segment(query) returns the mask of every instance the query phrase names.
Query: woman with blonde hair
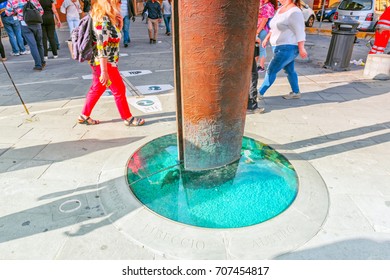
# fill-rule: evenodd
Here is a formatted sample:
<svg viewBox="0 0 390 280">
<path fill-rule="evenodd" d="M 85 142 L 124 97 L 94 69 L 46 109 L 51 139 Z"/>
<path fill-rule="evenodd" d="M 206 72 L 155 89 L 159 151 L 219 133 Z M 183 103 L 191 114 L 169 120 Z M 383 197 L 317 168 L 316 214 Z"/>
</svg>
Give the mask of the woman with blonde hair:
<svg viewBox="0 0 390 280">
<path fill-rule="evenodd" d="M 95 105 L 108 86 L 112 92 L 121 117 L 124 121 L 125 125 L 130 126 L 139 126 L 144 124 L 145 120 L 133 117 L 130 111 L 126 96 L 126 88 L 120 74 L 117 66 L 119 58 L 119 46 L 121 38 L 121 32 L 123 21 L 120 11 L 120 0 L 93 0 L 90 14 L 93 22 L 94 44 L 95 45 L 90 63 L 92 69 L 93 77 L 92 84 L 86 98 L 85 104 L 79 119 L 79 124 L 95 125 L 101 123 L 97 120 L 93 120 L 90 115 Z"/>
</svg>

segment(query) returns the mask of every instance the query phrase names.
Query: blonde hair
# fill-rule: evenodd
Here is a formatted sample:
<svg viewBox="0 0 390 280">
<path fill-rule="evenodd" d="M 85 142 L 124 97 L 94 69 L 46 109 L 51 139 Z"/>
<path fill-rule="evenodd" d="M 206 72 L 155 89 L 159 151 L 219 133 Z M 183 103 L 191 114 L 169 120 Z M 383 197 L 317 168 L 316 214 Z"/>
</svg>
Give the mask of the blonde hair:
<svg viewBox="0 0 390 280">
<path fill-rule="evenodd" d="M 102 21 L 104 16 L 107 16 L 110 20 L 111 24 L 116 25 L 118 20 L 117 16 L 120 15 L 120 5 L 119 7 L 120 0 L 92 0 L 91 3 L 92 8 L 91 9 L 91 16 L 94 21 Z"/>
</svg>

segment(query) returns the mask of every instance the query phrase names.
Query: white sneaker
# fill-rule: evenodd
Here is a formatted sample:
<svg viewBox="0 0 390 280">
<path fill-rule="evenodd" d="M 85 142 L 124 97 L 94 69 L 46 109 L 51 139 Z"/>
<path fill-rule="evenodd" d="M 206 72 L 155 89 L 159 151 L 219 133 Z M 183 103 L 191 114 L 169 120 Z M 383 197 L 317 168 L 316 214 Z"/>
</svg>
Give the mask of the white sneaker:
<svg viewBox="0 0 390 280">
<path fill-rule="evenodd" d="M 48 56 L 45 56 L 44 59 L 45 61 L 48 60 Z"/>
<path fill-rule="evenodd" d="M 53 55 L 54 60 L 55 59 L 58 58 L 58 55 Z"/>
<path fill-rule="evenodd" d="M 301 93 L 297 93 L 291 92 L 287 95 L 281 96 L 285 99 L 299 99 L 301 97 Z"/>
<path fill-rule="evenodd" d="M 10 55 L 13 56 L 19 56 L 21 54 L 19 53 L 15 53 L 11 52 Z"/>
<path fill-rule="evenodd" d="M 25 52 L 20 52 L 20 55 L 26 55 L 32 53 L 28 50 L 23 51 Z"/>
</svg>

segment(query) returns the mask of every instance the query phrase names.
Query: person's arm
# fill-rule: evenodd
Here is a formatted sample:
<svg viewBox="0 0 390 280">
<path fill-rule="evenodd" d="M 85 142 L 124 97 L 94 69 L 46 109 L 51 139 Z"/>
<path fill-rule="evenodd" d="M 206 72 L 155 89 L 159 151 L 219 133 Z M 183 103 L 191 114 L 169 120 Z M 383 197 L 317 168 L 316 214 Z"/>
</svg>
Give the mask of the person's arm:
<svg viewBox="0 0 390 280">
<path fill-rule="evenodd" d="M 146 2 L 146 3 L 143 10 L 142 14 L 143 14 L 148 10 L 148 6 L 149 2 Z"/>
<path fill-rule="evenodd" d="M 162 20 L 162 18 L 161 5 L 157 2 L 158 4 L 157 8 L 158 14 L 158 20 L 160 24 Z"/>
<path fill-rule="evenodd" d="M 260 21 L 260 23 L 257 29 L 257 34 L 261 34 L 260 33 L 264 28 L 268 20 L 268 18 L 262 18 Z"/>
<path fill-rule="evenodd" d="M 99 78 L 100 82 L 104 85 L 107 85 L 109 78 L 107 67 L 108 54 L 109 52 L 107 43 L 110 35 L 110 32 L 107 27 L 107 24 L 102 22 L 98 22 L 94 24 L 94 31 L 96 34 L 97 43 L 96 41 L 97 55 L 98 60 L 99 58 L 101 73 Z"/>
<path fill-rule="evenodd" d="M 296 11 L 292 12 L 288 19 L 289 23 L 289 26 L 295 35 L 297 40 L 298 45 L 299 53 L 302 58 L 306 58 L 307 56 L 307 51 L 306 51 L 304 46 L 306 38 L 305 29 L 305 27 L 303 15 L 300 11 Z"/>
<path fill-rule="evenodd" d="M 128 2 L 130 6 L 130 11 L 132 16 L 132 20 L 134 23 L 135 19 L 135 15 L 134 6 L 132 1 L 128 1 Z"/>
<path fill-rule="evenodd" d="M 56 23 L 58 27 L 61 27 L 61 24 L 60 19 L 58 13 L 56 9 L 56 7 L 54 3 L 52 3 L 52 9 L 54 16 L 55 14 Z"/>
<path fill-rule="evenodd" d="M 261 47 L 266 48 L 266 46 L 268 42 L 272 32 L 270 30 L 269 32 L 264 39 L 262 43 L 261 41 L 262 45 L 263 46 Z"/>
</svg>

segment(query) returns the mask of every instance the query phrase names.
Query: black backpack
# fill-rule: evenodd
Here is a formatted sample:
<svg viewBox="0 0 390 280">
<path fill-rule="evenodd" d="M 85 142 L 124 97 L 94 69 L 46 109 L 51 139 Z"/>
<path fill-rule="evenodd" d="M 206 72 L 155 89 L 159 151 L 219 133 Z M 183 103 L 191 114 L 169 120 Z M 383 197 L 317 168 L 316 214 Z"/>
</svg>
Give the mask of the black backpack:
<svg viewBox="0 0 390 280">
<path fill-rule="evenodd" d="M 43 23 L 42 17 L 41 15 L 33 3 L 30 2 L 30 0 L 27 0 L 27 3 L 24 5 L 23 10 L 23 18 L 27 25 L 35 24 L 39 24 Z"/>
</svg>

